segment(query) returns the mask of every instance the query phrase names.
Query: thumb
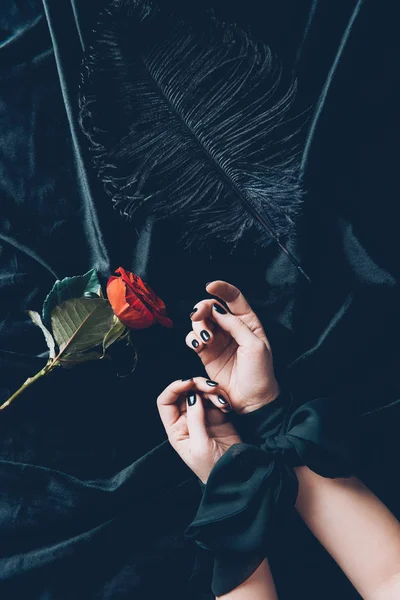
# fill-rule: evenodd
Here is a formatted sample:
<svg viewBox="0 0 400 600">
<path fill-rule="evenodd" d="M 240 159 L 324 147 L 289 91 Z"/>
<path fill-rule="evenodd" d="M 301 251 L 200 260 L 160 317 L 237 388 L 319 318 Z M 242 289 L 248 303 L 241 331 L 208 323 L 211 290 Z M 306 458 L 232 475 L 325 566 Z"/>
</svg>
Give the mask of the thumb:
<svg viewBox="0 0 400 600">
<path fill-rule="evenodd" d="M 209 436 L 207 431 L 205 411 L 202 399 L 194 390 L 188 391 L 187 400 L 187 425 L 190 439 L 196 446 L 200 446 L 207 441 Z"/>
</svg>

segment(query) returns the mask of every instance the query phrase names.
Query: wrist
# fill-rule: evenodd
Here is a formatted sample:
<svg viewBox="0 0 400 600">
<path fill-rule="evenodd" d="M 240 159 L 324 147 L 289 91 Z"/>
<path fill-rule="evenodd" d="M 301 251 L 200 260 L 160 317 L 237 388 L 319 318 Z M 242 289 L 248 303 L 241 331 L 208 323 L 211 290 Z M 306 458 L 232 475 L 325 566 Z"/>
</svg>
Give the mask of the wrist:
<svg viewBox="0 0 400 600">
<path fill-rule="evenodd" d="M 291 405 L 291 394 L 287 391 L 281 390 L 278 396 L 269 402 L 250 412 L 238 414 L 233 413 L 231 418 L 235 427 L 244 441 L 252 444 L 259 445 L 268 437 L 276 435 L 281 431 Z"/>
<path fill-rule="evenodd" d="M 238 411 L 238 414 L 244 415 L 258 410 L 269 404 L 275 400 L 280 396 L 281 392 L 279 385 L 277 381 L 268 389 L 268 393 L 264 396 L 260 402 L 249 405 L 243 408 L 242 410 Z"/>
<path fill-rule="evenodd" d="M 196 473 L 200 484 L 204 489 L 210 476 L 213 470 L 217 464 L 228 450 L 234 446 L 243 442 L 239 436 L 235 435 L 225 444 L 220 446 L 219 449 L 218 455 L 215 455 L 213 464 L 205 466 L 203 470 Z"/>
</svg>

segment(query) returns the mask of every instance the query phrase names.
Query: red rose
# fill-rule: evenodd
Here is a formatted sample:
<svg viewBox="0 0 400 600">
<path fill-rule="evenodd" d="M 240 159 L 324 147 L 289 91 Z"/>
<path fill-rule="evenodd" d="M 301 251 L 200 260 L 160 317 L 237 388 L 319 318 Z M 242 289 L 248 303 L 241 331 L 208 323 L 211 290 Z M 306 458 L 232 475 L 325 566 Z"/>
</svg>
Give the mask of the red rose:
<svg viewBox="0 0 400 600">
<path fill-rule="evenodd" d="M 166 327 L 172 327 L 172 321 L 166 315 L 166 309 L 165 304 L 140 277 L 119 267 L 116 272 L 122 276 L 111 276 L 108 281 L 107 286 L 107 296 L 114 312 L 123 324 L 132 329 L 144 329 L 158 323 Z"/>
</svg>

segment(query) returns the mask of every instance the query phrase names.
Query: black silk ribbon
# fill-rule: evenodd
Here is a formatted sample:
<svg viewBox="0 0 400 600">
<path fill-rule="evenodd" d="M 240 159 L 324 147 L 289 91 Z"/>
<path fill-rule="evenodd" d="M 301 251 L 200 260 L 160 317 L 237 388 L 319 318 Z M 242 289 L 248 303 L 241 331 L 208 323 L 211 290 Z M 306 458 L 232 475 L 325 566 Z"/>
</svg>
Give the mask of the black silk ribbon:
<svg viewBox="0 0 400 600">
<path fill-rule="evenodd" d="M 354 474 L 357 462 L 356 457 L 358 445 L 356 416 L 350 404 L 340 404 L 330 398 L 321 398 L 313 400 L 292 411 L 287 394 L 282 394 L 279 398 L 262 408 L 246 415 L 234 417 L 242 438 L 251 442 L 232 445 L 215 465 L 204 488 L 203 496 L 196 516 L 185 532 L 186 536 L 194 540 L 200 547 L 213 553 L 214 563 L 212 590 L 217 597 L 227 593 L 245 581 L 252 574 L 269 552 L 277 532 L 282 515 L 295 504 L 298 491 L 298 483 L 293 467 L 305 465 L 321 476 L 332 478 L 348 477 Z"/>
</svg>

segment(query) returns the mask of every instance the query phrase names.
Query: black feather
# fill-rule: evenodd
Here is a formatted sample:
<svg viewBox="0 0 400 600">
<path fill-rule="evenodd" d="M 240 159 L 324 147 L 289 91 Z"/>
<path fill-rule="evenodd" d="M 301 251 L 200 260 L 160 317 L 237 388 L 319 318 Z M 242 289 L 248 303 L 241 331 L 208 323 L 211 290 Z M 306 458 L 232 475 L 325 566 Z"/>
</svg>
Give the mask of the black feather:
<svg viewBox="0 0 400 600">
<path fill-rule="evenodd" d="M 274 238 L 283 247 L 280 239 L 292 234 L 301 203 L 302 193 L 298 178 L 300 157 L 296 143 L 298 120 L 289 117 L 297 86 L 293 80 L 285 83 L 280 66 L 268 47 L 251 39 L 249 34 L 232 25 L 220 24 L 211 18 L 199 27 L 186 24 L 177 18 L 145 2 L 117 0 L 102 14 L 92 44 L 83 62 L 80 96 L 80 121 L 94 154 L 93 163 L 116 208 L 138 223 L 149 215 L 184 219 L 191 241 L 203 242 L 209 236 L 217 236 L 230 243 L 236 243 L 246 231 L 253 229 L 259 242 L 264 245 Z"/>
</svg>

